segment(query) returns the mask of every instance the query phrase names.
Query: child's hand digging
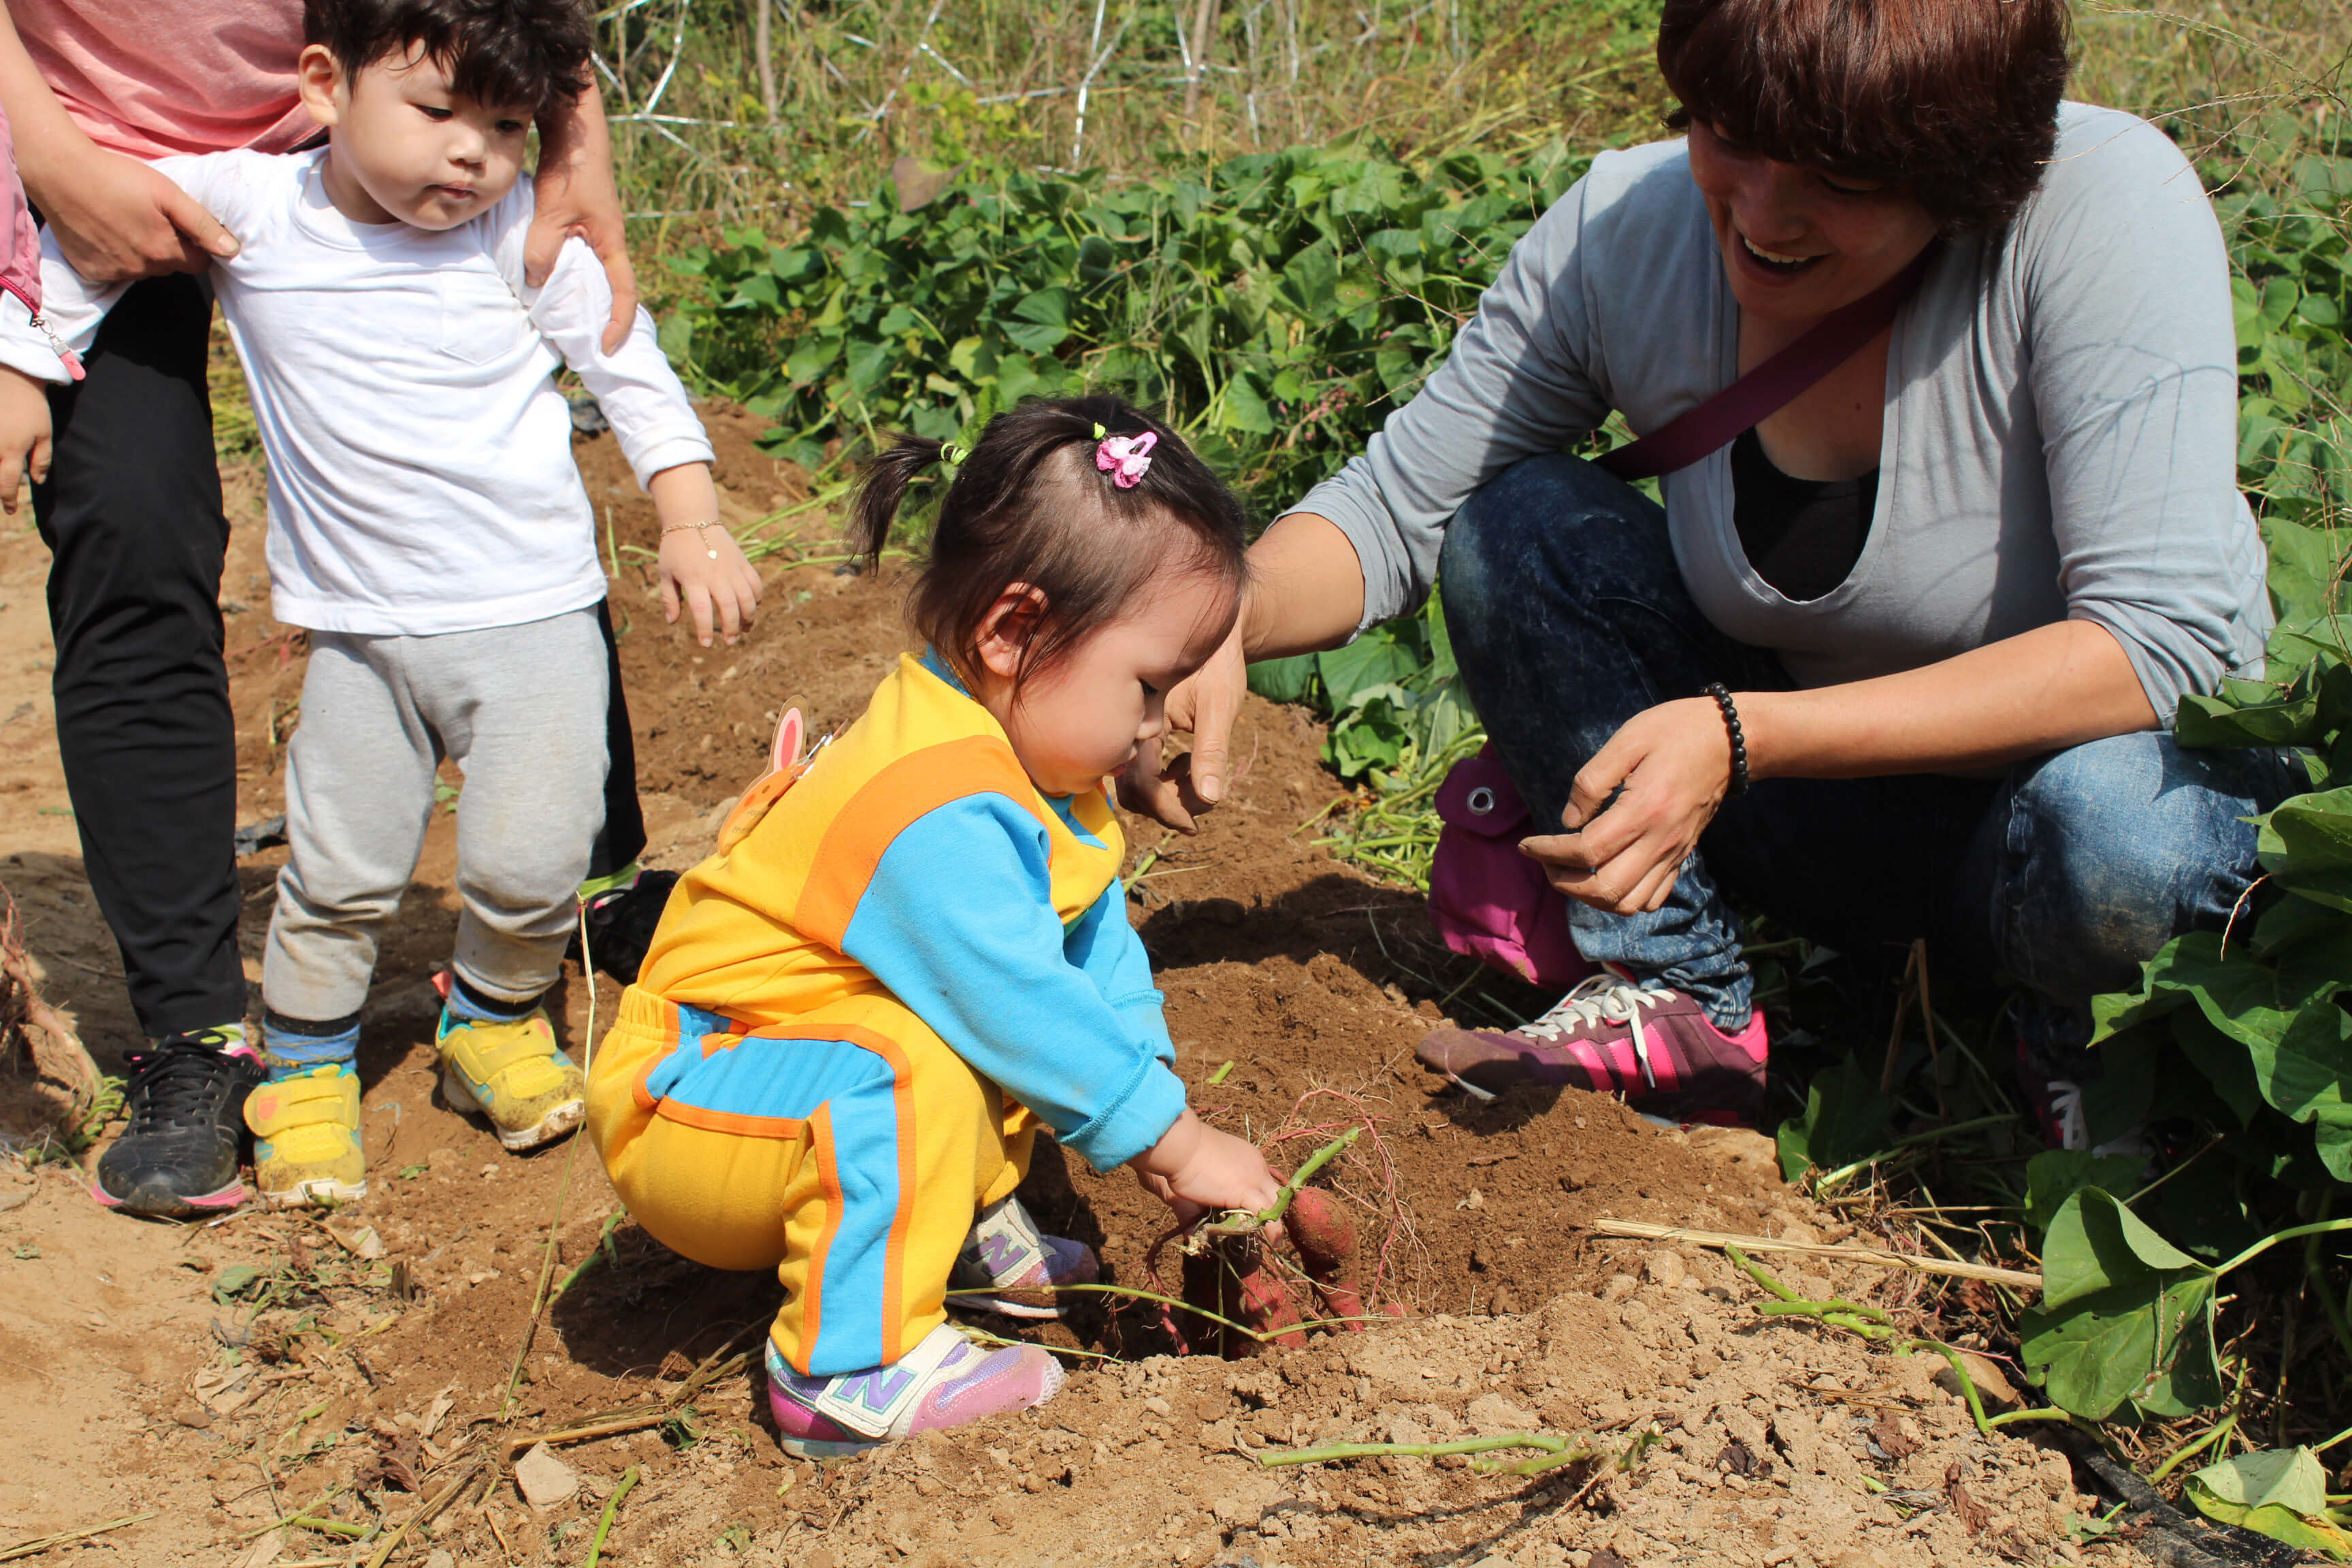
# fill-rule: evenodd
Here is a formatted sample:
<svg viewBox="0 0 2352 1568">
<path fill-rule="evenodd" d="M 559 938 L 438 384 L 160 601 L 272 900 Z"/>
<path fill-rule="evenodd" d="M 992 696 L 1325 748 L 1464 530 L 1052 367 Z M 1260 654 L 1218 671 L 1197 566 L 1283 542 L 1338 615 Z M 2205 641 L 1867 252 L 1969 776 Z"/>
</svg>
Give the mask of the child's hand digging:
<svg viewBox="0 0 2352 1568">
<path fill-rule="evenodd" d="M 658 554 L 659 576 L 666 619 L 675 625 L 683 608 L 691 613 L 696 638 L 701 647 L 711 647 L 714 629 L 730 647 L 753 620 L 761 588 L 760 577 L 730 531 L 716 522 L 719 515 L 717 492 L 708 465 L 692 462 L 656 474 L 648 487 L 663 529 Z"/>
<path fill-rule="evenodd" d="M 1236 1210 L 1257 1212 L 1274 1205 L 1283 1185 L 1255 1144 L 1208 1126 L 1188 1107 L 1158 1142 L 1130 1161 L 1142 1185 L 1171 1206 L 1186 1224 L 1206 1213 Z M 1267 1227 L 1266 1239 L 1277 1245 L 1283 1239 L 1280 1226 Z"/>
</svg>

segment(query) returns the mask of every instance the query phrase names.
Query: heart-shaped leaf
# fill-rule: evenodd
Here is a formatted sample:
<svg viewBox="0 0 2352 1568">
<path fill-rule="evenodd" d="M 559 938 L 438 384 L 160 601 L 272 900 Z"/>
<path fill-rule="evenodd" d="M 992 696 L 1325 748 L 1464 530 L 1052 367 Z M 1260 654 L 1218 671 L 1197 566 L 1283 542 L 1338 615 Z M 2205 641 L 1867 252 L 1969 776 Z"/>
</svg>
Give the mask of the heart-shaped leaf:
<svg viewBox="0 0 2352 1568">
<path fill-rule="evenodd" d="M 1836 1067 L 1817 1076 L 1809 1089 L 1806 1113 L 1780 1126 L 1776 1141 L 1784 1179 L 1794 1182 L 1809 1168 L 1833 1170 L 1870 1156 L 1885 1147 L 1891 1104 L 1880 1092 L 1875 1080 L 1855 1058 L 1847 1057 Z"/>
<path fill-rule="evenodd" d="M 2221 1396 L 2211 1323 L 2214 1275 L 2209 1268 L 2174 1247 L 2106 1191 L 2086 1185 L 2065 1199 L 2048 1227 L 2043 1245 L 2043 1301 L 2021 1324 L 2023 1357 L 2029 1373 L 2063 1409 L 2095 1419 L 2106 1419 L 2127 1399 L 2164 1409 L 2200 1408 Z"/>
<path fill-rule="evenodd" d="M 2221 1522 L 2252 1530 L 2298 1548 L 2316 1552 L 2336 1562 L 2352 1561 L 2352 1538 L 2327 1512 L 2325 1469 L 2311 1449 L 2298 1447 L 2258 1452 L 2224 1460 L 2197 1471 L 2186 1483 L 2185 1493 L 2200 1512 Z"/>
</svg>

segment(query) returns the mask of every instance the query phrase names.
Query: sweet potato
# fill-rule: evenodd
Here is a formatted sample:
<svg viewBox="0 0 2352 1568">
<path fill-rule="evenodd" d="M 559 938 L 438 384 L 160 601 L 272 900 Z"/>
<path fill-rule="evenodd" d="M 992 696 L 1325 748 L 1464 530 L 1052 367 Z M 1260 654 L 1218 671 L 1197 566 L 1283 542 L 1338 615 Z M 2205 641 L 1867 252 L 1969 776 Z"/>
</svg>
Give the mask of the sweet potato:
<svg viewBox="0 0 2352 1568">
<path fill-rule="evenodd" d="M 1263 1243 L 1249 1247 L 1250 1257 L 1236 1282 L 1237 1310 L 1230 1314 L 1247 1327 L 1276 1336 L 1267 1342 L 1290 1350 L 1305 1348 L 1306 1337 L 1298 1310 L 1285 1289 L 1280 1276 L 1265 1257 Z M 1263 1347 L 1256 1342 L 1243 1341 L 1242 1353 L 1250 1353 Z"/>
<path fill-rule="evenodd" d="M 1270 1342 L 1295 1350 L 1306 1342 L 1298 1311 L 1259 1238 L 1251 1236 L 1220 1239 L 1183 1260 L 1184 1299 L 1194 1305 L 1257 1331 L 1276 1335 Z M 1228 1360 L 1251 1355 L 1264 1348 L 1261 1342 L 1213 1324 L 1204 1342 Z"/>
<path fill-rule="evenodd" d="M 1361 1319 L 1367 1315 L 1356 1259 L 1356 1235 L 1353 1226 L 1339 1204 L 1320 1189 L 1306 1188 L 1297 1193 L 1286 1215 L 1285 1225 L 1319 1298 L 1325 1316 L 1337 1319 Z M 1365 1325 L 1359 1321 L 1344 1324 L 1347 1331 L 1360 1331 Z"/>
</svg>

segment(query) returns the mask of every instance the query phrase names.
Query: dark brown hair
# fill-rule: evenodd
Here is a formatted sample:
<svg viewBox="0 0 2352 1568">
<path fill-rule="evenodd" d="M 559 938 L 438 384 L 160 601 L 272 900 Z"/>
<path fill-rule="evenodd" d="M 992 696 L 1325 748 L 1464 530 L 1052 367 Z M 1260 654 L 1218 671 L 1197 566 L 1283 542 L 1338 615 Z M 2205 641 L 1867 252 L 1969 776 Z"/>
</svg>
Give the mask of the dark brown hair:
<svg viewBox="0 0 2352 1568">
<path fill-rule="evenodd" d="M 377 61 L 421 53 L 446 69 L 453 91 L 486 105 L 527 107 L 534 115 L 575 102 L 587 88 L 594 35 L 580 0 L 304 0 L 304 43 L 326 47 L 347 75 L 354 76 Z"/>
<path fill-rule="evenodd" d="M 1127 614 L 1150 579 L 1171 556 L 1238 589 L 1246 579 L 1244 512 L 1231 490 L 1173 432 L 1118 397 L 1099 395 L 1030 401 L 990 419 L 979 439 L 955 467 L 939 504 L 928 552 L 908 593 L 908 616 L 913 627 L 969 681 L 975 670 L 981 629 L 988 611 L 1008 586 L 1025 583 L 1042 593 L 1045 606 L 1023 651 L 1015 686 L 1067 656 L 1085 637 Z M 901 434 L 869 463 L 851 515 L 849 546 L 873 564 L 877 559 L 912 483 L 946 454 L 945 443 Z M 1148 469 L 1133 488 L 1122 489 L 1095 461 L 1101 437 L 1133 437 L 1155 434 Z"/>
<path fill-rule="evenodd" d="M 1667 123 L 1683 130 L 1695 119 L 1768 157 L 1858 180 L 1880 181 L 1920 202 L 1948 233 L 2003 225 L 2032 193 L 2055 143 L 2056 112 L 2069 68 L 2071 29 L 2066 0 L 1665 0 L 1657 41 L 1657 63 L 1681 106 Z"/>
</svg>

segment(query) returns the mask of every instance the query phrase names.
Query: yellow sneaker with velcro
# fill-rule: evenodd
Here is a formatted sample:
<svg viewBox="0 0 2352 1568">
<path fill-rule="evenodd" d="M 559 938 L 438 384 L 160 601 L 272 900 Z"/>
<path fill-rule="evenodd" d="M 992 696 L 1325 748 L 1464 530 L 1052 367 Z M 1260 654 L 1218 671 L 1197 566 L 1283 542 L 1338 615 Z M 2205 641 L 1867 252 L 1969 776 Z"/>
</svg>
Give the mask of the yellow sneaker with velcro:
<svg viewBox="0 0 2352 1568">
<path fill-rule="evenodd" d="M 509 1151 L 528 1150 L 555 1140 L 579 1126 L 584 1118 L 584 1077 L 556 1044 L 551 1026 L 542 1010 L 509 1023 L 462 1018 L 444 1008 L 437 1037 L 444 1093 L 454 1106 L 477 1108 L 488 1119 L 502 1145 Z"/>
<path fill-rule="evenodd" d="M 254 1167 L 259 1198 L 272 1208 L 352 1202 L 366 1195 L 365 1163 L 361 1128 L 361 1080 L 352 1065 L 337 1061 L 308 1068 L 256 1088 L 246 1101 L 243 1117 L 256 1139 Z"/>
</svg>

